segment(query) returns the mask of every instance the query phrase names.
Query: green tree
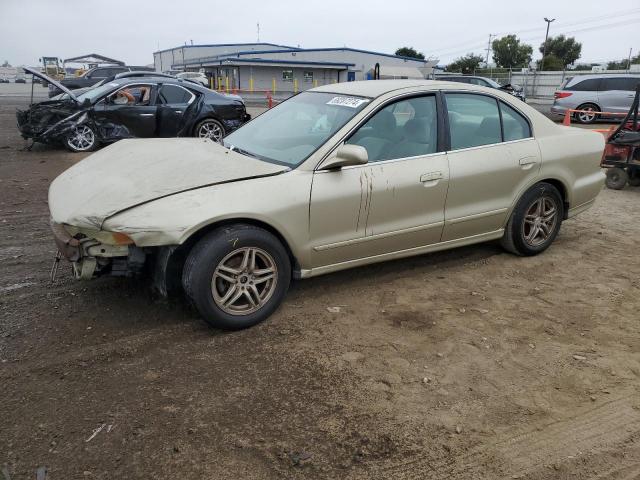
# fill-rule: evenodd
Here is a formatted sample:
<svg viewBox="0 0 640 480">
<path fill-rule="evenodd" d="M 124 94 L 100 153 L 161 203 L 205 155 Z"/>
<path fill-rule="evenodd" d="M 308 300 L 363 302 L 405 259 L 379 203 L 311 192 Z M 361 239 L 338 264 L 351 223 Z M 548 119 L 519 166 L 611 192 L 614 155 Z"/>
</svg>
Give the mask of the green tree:
<svg viewBox="0 0 640 480">
<path fill-rule="evenodd" d="M 425 57 L 423 53 L 417 51 L 412 47 L 402 47 L 398 49 L 397 49 L 395 53 L 395 55 L 399 56 L 415 58 L 420 59 L 425 59 Z"/>
<path fill-rule="evenodd" d="M 562 34 L 557 36 L 548 38 L 546 44 L 546 55 L 552 55 L 559 59 L 562 63 L 563 69 L 566 65 L 573 64 L 578 59 L 580 58 L 582 45 L 576 41 L 574 37 L 566 37 Z M 545 53 L 545 42 L 543 42 L 539 48 L 540 53 Z M 549 70 L 546 66 L 546 59 L 544 69 Z"/>
<path fill-rule="evenodd" d="M 544 59 L 544 63 L 542 66 L 542 59 L 537 62 L 538 68 L 539 70 L 550 71 L 556 71 L 565 69 L 565 65 L 562 60 L 553 54 L 547 54 Z"/>
<path fill-rule="evenodd" d="M 520 42 L 516 35 L 507 35 L 492 42 L 493 55 L 493 59 L 497 66 L 505 68 L 524 67 L 528 66 L 531 61 L 533 50 L 532 46 Z"/>
<path fill-rule="evenodd" d="M 607 69 L 612 70 L 627 70 L 629 63 L 629 59 L 623 59 L 619 61 L 610 61 L 607 65 Z M 640 64 L 640 53 L 635 56 L 631 57 L 630 62 L 632 64 Z"/>
<path fill-rule="evenodd" d="M 11 66 L 8 61 L 9 60 L 5 60 L 3 64 L 2 63 L 2 67 L 11 67 Z"/>
<path fill-rule="evenodd" d="M 477 68 L 480 63 L 484 60 L 482 56 L 471 53 L 469 53 L 462 57 L 458 58 L 453 62 L 446 67 L 446 71 L 451 72 L 459 72 L 465 74 L 471 74 Z"/>
</svg>

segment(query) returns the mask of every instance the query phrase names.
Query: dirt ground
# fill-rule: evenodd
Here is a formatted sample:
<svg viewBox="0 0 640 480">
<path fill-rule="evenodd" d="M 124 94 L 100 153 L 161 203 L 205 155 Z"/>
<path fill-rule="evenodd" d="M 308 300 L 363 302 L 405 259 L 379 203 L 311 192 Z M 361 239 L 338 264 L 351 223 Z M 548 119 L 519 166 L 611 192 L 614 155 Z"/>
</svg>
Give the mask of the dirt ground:
<svg viewBox="0 0 640 480">
<path fill-rule="evenodd" d="M 27 152 L 15 128 L 14 107 L 25 99 L 1 98 L 0 107 L 0 462 L 14 479 L 34 479 L 37 467 L 47 467 L 50 479 L 514 479 L 640 479 L 640 256 L 636 255 L 640 228 L 640 189 L 603 190 L 594 208 L 563 224 L 560 236 L 547 252 L 535 258 L 517 258 L 491 243 L 368 267 L 295 283 L 281 309 L 269 321 L 246 331 L 226 333 L 208 328 L 185 304 L 156 299 L 141 281 L 106 278 L 79 284 L 64 267 L 54 285 L 47 280 L 55 250 L 48 227 L 47 187 L 54 177 L 84 156 L 41 145 Z"/>
</svg>

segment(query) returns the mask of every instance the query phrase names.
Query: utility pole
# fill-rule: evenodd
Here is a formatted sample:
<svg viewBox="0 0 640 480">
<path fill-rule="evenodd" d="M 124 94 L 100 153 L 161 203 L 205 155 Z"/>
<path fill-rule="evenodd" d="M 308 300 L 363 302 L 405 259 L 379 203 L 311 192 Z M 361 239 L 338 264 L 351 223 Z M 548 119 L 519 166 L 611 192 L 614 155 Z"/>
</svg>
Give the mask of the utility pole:
<svg viewBox="0 0 640 480">
<path fill-rule="evenodd" d="M 486 55 L 486 59 L 485 64 L 486 64 L 486 68 L 488 68 L 488 61 L 489 55 L 491 48 L 491 41 L 493 36 L 494 38 L 498 35 L 490 34 L 489 33 L 489 37 L 488 46 L 486 50 L 487 51 Z"/>
<path fill-rule="evenodd" d="M 545 39 L 543 46 L 543 54 L 540 67 L 541 72 L 544 68 L 544 62 L 546 54 L 548 36 L 549 32 L 550 23 L 555 22 L 555 18 L 550 20 L 546 17 L 544 17 L 544 21 L 548 23 L 547 24 Z"/>
<path fill-rule="evenodd" d="M 632 53 L 632 48 L 630 48 L 629 53 L 627 67 L 627 73 L 631 72 L 630 71 L 630 64 Z"/>
</svg>

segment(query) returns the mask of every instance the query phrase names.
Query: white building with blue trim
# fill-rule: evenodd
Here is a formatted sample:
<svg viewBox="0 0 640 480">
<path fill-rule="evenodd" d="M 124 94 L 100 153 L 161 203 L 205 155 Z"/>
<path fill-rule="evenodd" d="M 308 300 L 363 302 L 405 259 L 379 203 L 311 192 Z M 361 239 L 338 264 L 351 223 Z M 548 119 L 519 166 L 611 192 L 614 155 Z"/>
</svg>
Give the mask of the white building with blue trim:
<svg viewBox="0 0 640 480">
<path fill-rule="evenodd" d="M 154 52 L 154 63 L 156 71 L 203 71 L 211 78 L 213 88 L 226 88 L 243 90 L 289 92 L 299 91 L 325 84 L 366 79 L 371 77 L 374 67 L 379 64 L 381 78 L 424 78 L 430 75 L 437 60 L 424 60 L 346 47 L 332 48 L 302 48 L 266 43 L 244 44 L 186 45 Z"/>
</svg>

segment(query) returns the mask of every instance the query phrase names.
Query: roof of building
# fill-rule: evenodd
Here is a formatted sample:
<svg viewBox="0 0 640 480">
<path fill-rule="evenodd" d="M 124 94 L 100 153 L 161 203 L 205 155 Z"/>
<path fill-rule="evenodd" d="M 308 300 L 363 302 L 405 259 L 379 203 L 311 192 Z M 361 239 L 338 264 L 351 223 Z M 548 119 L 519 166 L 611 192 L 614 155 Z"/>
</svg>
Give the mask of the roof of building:
<svg viewBox="0 0 640 480">
<path fill-rule="evenodd" d="M 160 50 L 153 52 L 155 54 L 183 48 L 213 47 L 245 47 L 249 45 L 262 45 L 266 46 L 279 47 L 283 49 L 296 50 L 296 47 L 285 45 L 280 45 L 271 43 L 261 42 L 252 42 L 248 43 L 239 43 L 217 44 L 206 44 L 186 45 L 182 45 L 171 48 Z"/>
<path fill-rule="evenodd" d="M 190 59 L 182 64 L 178 63 L 174 65 L 182 65 L 198 63 L 206 63 L 214 61 L 218 59 L 233 57 L 238 58 L 242 56 L 253 55 L 281 54 L 286 53 L 296 54 L 297 53 L 310 53 L 340 51 L 360 53 L 399 59 L 419 64 L 427 65 L 427 63 L 434 62 L 429 60 L 403 56 L 348 47 L 314 48 L 304 48 L 292 47 L 267 43 L 249 43 L 247 44 L 233 44 L 189 45 L 175 47 L 174 49 L 169 49 L 153 52 L 155 54 L 177 49 L 200 47 L 241 47 L 249 45 L 268 45 L 278 47 L 278 49 L 252 50 L 244 50 L 240 49 L 235 52 L 228 52 L 222 54 Z M 346 63 L 337 63 L 340 65 L 346 65 Z M 333 62 L 320 62 L 328 64 Z"/>
</svg>

